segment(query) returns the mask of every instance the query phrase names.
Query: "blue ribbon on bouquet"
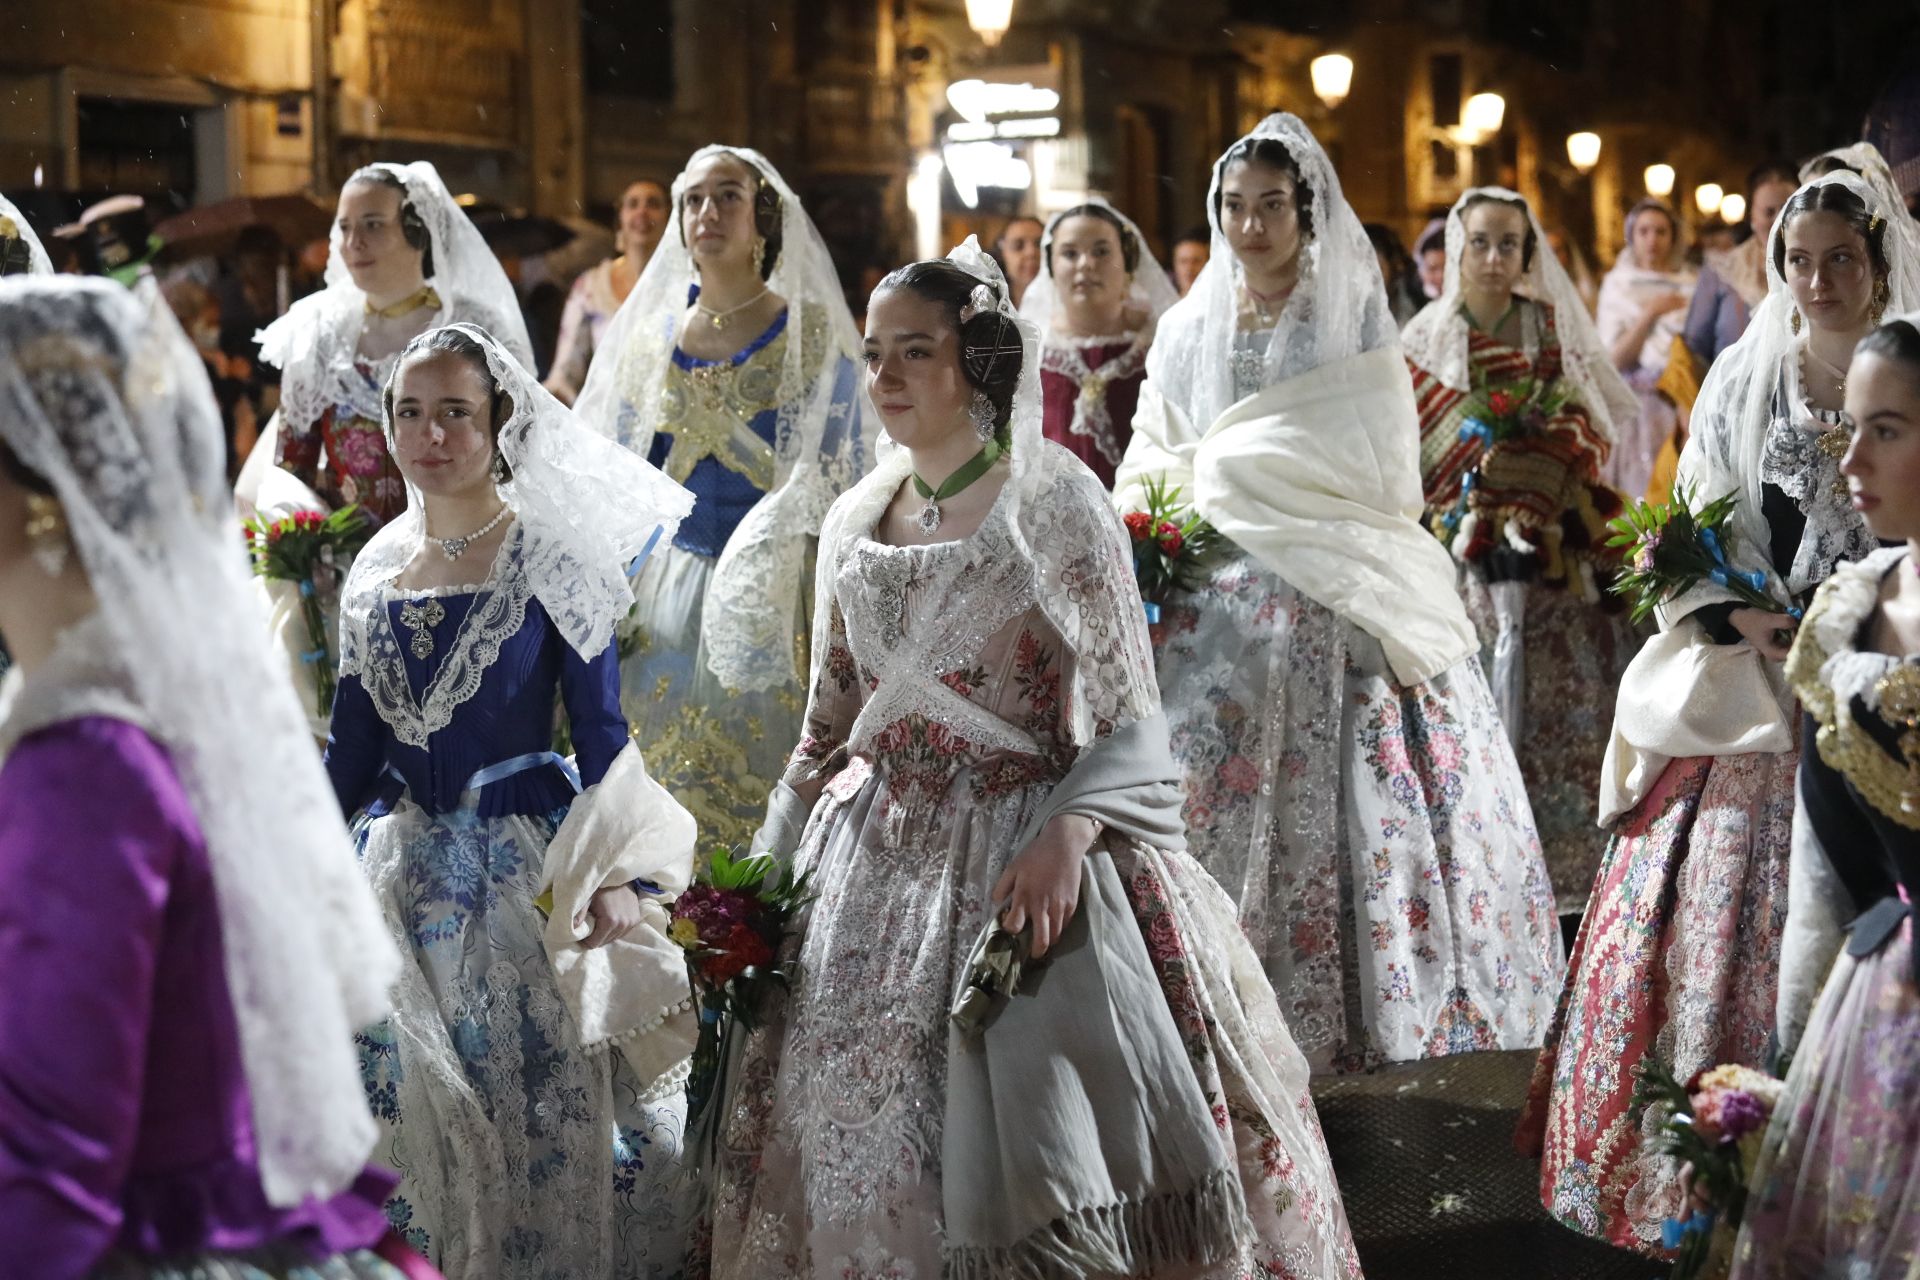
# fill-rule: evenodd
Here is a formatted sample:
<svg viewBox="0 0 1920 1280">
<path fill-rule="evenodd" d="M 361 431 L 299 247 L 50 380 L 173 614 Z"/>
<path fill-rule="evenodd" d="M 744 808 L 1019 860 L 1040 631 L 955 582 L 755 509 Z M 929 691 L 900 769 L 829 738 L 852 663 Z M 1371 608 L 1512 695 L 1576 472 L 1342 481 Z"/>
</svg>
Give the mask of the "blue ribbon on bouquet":
<svg viewBox="0 0 1920 1280">
<path fill-rule="evenodd" d="M 1710 1232 L 1714 1226 L 1716 1215 L 1714 1211 L 1702 1210 L 1694 1213 L 1684 1222 L 1671 1218 L 1665 1219 L 1662 1225 L 1662 1246 L 1670 1250 L 1680 1248 L 1688 1235 L 1704 1235 Z"/>
<path fill-rule="evenodd" d="M 1459 440 L 1463 443 L 1475 438 L 1480 439 L 1485 446 L 1492 447 L 1494 434 L 1492 426 L 1478 417 L 1468 417 L 1459 431 Z"/>
<path fill-rule="evenodd" d="M 1700 531 L 1702 542 L 1715 562 L 1715 566 L 1710 572 L 1710 579 L 1722 587 L 1728 587 L 1734 579 L 1750 585 L 1755 591 L 1764 591 L 1766 582 L 1765 574 L 1759 571 L 1739 572 L 1730 566 L 1716 530 L 1703 527 Z M 1784 611 L 1796 620 L 1802 616 L 1802 609 L 1789 605 Z"/>
<path fill-rule="evenodd" d="M 1147 622 L 1151 625 L 1159 624 L 1161 618 L 1161 606 L 1155 602 L 1142 599 L 1143 607 Z"/>
</svg>

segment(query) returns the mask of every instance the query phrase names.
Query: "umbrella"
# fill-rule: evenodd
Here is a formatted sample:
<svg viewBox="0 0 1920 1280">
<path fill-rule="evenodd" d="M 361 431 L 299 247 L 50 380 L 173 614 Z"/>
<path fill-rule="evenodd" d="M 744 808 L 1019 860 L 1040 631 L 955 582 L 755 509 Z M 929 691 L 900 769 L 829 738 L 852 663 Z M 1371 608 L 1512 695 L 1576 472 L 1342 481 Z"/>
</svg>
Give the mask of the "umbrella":
<svg viewBox="0 0 1920 1280">
<path fill-rule="evenodd" d="M 256 225 L 271 229 L 286 247 L 293 248 L 330 234 L 335 209 L 301 193 L 274 196 L 232 198 L 185 211 L 158 223 L 153 232 L 166 243 L 165 259 L 172 261 L 231 252 L 243 231 Z"/>
<path fill-rule="evenodd" d="M 556 218 L 518 212 L 492 202 L 462 196 L 458 201 L 497 257 L 535 257 L 567 244 L 576 238 L 576 230 Z"/>
</svg>

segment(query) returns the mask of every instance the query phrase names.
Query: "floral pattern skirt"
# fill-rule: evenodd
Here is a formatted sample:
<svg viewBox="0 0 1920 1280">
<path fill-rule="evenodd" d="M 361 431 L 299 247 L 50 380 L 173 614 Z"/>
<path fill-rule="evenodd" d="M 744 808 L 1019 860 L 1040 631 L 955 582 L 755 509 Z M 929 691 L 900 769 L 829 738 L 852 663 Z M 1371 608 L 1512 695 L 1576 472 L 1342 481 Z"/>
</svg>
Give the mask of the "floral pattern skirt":
<svg viewBox="0 0 1920 1280">
<path fill-rule="evenodd" d="M 1620 822 L 1599 872 L 1574 949 L 1568 980 L 1536 1068 L 1516 1139 L 1521 1151 L 1543 1158 L 1541 1196 L 1546 1209 L 1566 1226 L 1620 1246 L 1659 1254 L 1662 1222 L 1682 1209 L 1677 1166 L 1649 1146 L 1658 1120 L 1633 1103 L 1636 1066 L 1651 1056 L 1681 1080 L 1721 1063 L 1761 1066 L 1772 1034 L 1785 914 L 1797 752 L 1673 759 L 1642 803 Z"/>
<path fill-rule="evenodd" d="M 197 1254 L 160 1260 L 135 1258 L 122 1254 L 112 1255 L 93 1275 L 91 1280 L 409 1280 L 404 1272 L 369 1250 L 358 1250 L 315 1261 L 306 1250 L 295 1248 L 270 1248 L 239 1253 Z"/>
<path fill-rule="evenodd" d="M 780 1008 L 747 1036 L 723 1120 L 713 1213 L 712 1271 L 721 1280 L 938 1280 L 944 1273 L 942 1167 L 949 1010 L 991 903 L 990 892 L 1048 791 L 1042 784 L 975 797 L 984 770 L 963 769 L 940 801 L 906 811 L 866 760 L 857 757 L 827 788 L 796 856 L 817 890 L 794 959 L 799 974 Z M 1222 890 L 1186 856 L 1115 841 L 1114 862 L 1163 994 L 1239 1179 L 1253 1231 L 1233 1260 L 1180 1273 L 1206 1280 L 1359 1280 L 1359 1266 L 1307 1084 L 1308 1072 Z"/>
<path fill-rule="evenodd" d="M 404 800 L 393 814 L 364 821 L 355 830 L 362 863 L 404 959 L 390 1017 L 358 1036 L 363 1078 L 383 1138 L 371 1158 L 403 1174 L 386 1212 L 397 1232 L 453 1280 L 556 1280 L 560 1277 L 669 1280 L 684 1273 L 686 1235 L 695 1207 L 693 1183 L 679 1160 L 684 1116 L 678 1075 L 643 1090 L 620 1053 L 584 1053 L 544 952 L 541 917 L 535 905 L 545 850 L 563 816 L 480 818 L 471 810 L 432 815 Z"/>
<path fill-rule="evenodd" d="M 636 604 L 620 635 L 622 705 L 635 740 L 643 746 L 652 776 L 696 817 L 703 845 L 745 846 L 764 818 L 767 799 L 803 733 L 804 694 L 800 681 L 763 691 L 729 690 L 709 669 L 701 635 L 706 597 L 716 560 L 668 545 L 652 554 L 635 584 Z M 795 671 L 807 670 L 804 637 L 795 635 Z"/>
<path fill-rule="evenodd" d="M 1787 1280 L 1814 1276 L 1869 1280 L 1912 1280 L 1920 1275 L 1920 1110 L 1912 1102 L 1920 1087 L 1920 994 L 1912 975 L 1913 923 L 1910 917 L 1891 943 L 1867 958 L 1838 957 L 1788 1076 L 1787 1085 L 1750 1180 L 1750 1195 L 1732 1270 L 1733 1280 Z"/>
<path fill-rule="evenodd" d="M 1610 836 L 1597 822 L 1599 785 L 1620 681 L 1639 646 L 1639 638 L 1625 612 L 1610 613 L 1568 591 L 1533 583 L 1502 584 L 1503 598 L 1497 603 L 1477 573 L 1463 573 L 1463 596 L 1483 638 L 1482 664 L 1489 673 L 1503 673 L 1494 656 L 1502 625 L 1517 627 L 1521 669 L 1517 679 L 1519 732 L 1512 737 L 1558 909 L 1563 915 L 1578 912 L 1585 903 Z M 1502 616 L 1517 611 L 1517 620 Z"/>
<path fill-rule="evenodd" d="M 1545 1032 L 1565 963 L 1554 903 L 1518 764 L 1478 661 L 1471 657 L 1419 686 L 1396 684 L 1377 640 L 1299 592 L 1247 555 L 1218 565 L 1198 591 L 1173 593 L 1152 631 L 1165 711 L 1187 794 L 1185 813 L 1191 852 L 1238 902 L 1241 921 L 1277 992 L 1293 1036 L 1317 1071 L 1361 1071 L 1379 1064 L 1477 1050 L 1534 1047 Z"/>
</svg>

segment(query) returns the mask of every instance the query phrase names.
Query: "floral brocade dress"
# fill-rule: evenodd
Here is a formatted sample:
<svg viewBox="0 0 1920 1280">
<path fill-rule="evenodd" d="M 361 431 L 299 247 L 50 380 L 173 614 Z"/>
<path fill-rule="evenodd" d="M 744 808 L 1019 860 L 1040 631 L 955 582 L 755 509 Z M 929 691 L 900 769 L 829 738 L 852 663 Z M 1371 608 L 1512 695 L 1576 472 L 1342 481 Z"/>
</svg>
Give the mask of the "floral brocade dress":
<svg viewBox="0 0 1920 1280">
<path fill-rule="evenodd" d="M 1486 392 L 1519 385 L 1553 386 L 1562 376 L 1562 356 L 1551 305 L 1521 299 L 1521 345 L 1510 345 L 1468 324 L 1469 394 L 1447 387 L 1425 369 L 1409 361 L 1421 421 L 1422 487 L 1430 511 L 1440 522 L 1456 515 L 1469 475 L 1477 498 L 1496 493 L 1501 507 L 1532 527 L 1539 551 L 1530 557 L 1472 549 L 1462 589 L 1483 639 L 1483 661 L 1499 690 L 1512 661 L 1522 666 L 1504 713 L 1519 720 L 1509 726 L 1560 912 L 1577 913 L 1585 902 L 1608 837 L 1597 822 L 1599 777 L 1612 724 L 1616 689 L 1639 644 L 1622 603 L 1604 589 L 1609 572 L 1593 573 L 1609 535 L 1600 522 L 1616 513 L 1619 500 L 1598 485 L 1599 466 L 1609 450 L 1583 405 L 1570 401 L 1551 415 L 1536 440 L 1488 446 L 1466 426 Z M 1477 517 L 1484 538 L 1492 522 L 1482 510 Z M 1450 538 L 1455 528 L 1443 522 L 1437 531 Z"/>
<path fill-rule="evenodd" d="M 342 386 L 353 385 L 353 397 L 330 408 L 303 431 L 283 425 L 277 443 L 276 463 L 313 489 L 335 509 L 355 503 L 382 524 L 407 507 L 406 485 L 388 450 L 383 424 L 382 394 L 398 354 L 377 362 L 357 356 L 352 365 L 357 378 L 342 378 Z"/>
<path fill-rule="evenodd" d="M 1316 1071 L 1358 1071 L 1387 1062 L 1537 1044 L 1544 1033 L 1563 966 L 1554 906 L 1517 763 L 1477 660 L 1469 659 L 1416 686 L 1397 683 L 1378 639 L 1301 593 L 1249 553 L 1229 547 L 1196 589 L 1170 591 L 1152 633 L 1162 697 L 1187 796 L 1185 816 L 1192 853 L 1239 903 L 1241 922 L 1280 998 L 1289 1028 Z M 1260 390 L 1258 357 L 1235 365 L 1240 397 Z M 1241 334 L 1244 352 L 1264 352 L 1268 331 Z"/>
<path fill-rule="evenodd" d="M 1020 850 L 1020 834 L 1076 760 L 1068 724 L 1084 713 L 1104 738 L 1123 711 L 1101 676 L 1125 664 L 1092 633 L 1067 639 L 1049 621 L 1000 504 L 967 540 L 902 548 L 874 541 L 871 520 L 847 536 L 832 595 L 806 730 L 787 778 L 825 783 L 795 857 L 818 894 L 804 917 L 793 990 L 747 1041 L 723 1128 L 715 1210 L 714 1275 L 738 1280 L 942 1277 L 942 1144 L 947 1105 L 950 1007 L 990 908 L 993 884 Z M 1227 1150 L 1253 1228 L 1239 1255 L 1205 1273 L 1220 1280 L 1360 1275 L 1300 1061 L 1254 959 L 1234 926 L 1233 904 L 1189 857 L 1108 835 L 1107 844 L 1173 1024 L 1212 1111 L 1212 1140 Z M 1124 537 L 1092 475 L 1079 472 L 1073 509 L 1086 515 L 1058 526 L 1056 542 L 1115 557 L 1114 575 L 1126 575 Z M 849 732 L 884 674 L 914 681 L 916 710 L 874 728 L 869 747 L 848 752 Z M 992 730 L 959 729 L 937 710 L 959 698 L 990 714 Z M 903 648 L 950 636 L 910 675 L 890 671 Z M 1272 1088 L 1279 1062 L 1296 1066 L 1290 1097 Z"/>
<path fill-rule="evenodd" d="M 1681 1080 L 1720 1063 L 1763 1066 L 1773 1036 L 1795 803 L 1799 745 L 1793 749 L 1671 759 L 1638 805 L 1615 822 L 1570 959 L 1569 975 L 1536 1069 L 1516 1139 L 1521 1151 L 1542 1157 L 1541 1202 L 1568 1227 L 1624 1247 L 1660 1253 L 1662 1221 L 1681 1210 L 1677 1165 L 1650 1146 L 1657 1119 L 1634 1102 L 1636 1065 L 1653 1056 Z M 1759 470 L 1770 545 L 1765 551 L 1782 582 L 1791 579 L 1803 557 L 1816 587 L 1839 562 L 1865 557 L 1876 545 L 1848 501 L 1837 463 L 1850 429 L 1841 413 L 1810 409 L 1784 370 L 1775 392 Z M 1743 643 L 1727 618 L 1731 605 L 1709 606 L 1693 613 L 1713 644 Z"/>
<path fill-rule="evenodd" d="M 1041 347 L 1041 389 L 1044 409 L 1043 433 L 1089 466 L 1109 490 L 1132 433 L 1132 421 L 1145 375 L 1146 358 L 1151 339 L 1151 329 L 1143 333 L 1101 337 L 1078 337 L 1048 332 Z"/>
</svg>

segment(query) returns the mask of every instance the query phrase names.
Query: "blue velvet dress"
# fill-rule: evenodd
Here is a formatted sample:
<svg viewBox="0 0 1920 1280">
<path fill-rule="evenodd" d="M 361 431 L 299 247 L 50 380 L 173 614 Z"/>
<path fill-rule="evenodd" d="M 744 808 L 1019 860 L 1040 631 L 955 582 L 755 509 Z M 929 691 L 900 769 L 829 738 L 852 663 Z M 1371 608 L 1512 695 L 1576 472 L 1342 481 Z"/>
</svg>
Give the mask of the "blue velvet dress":
<svg viewBox="0 0 1920 1280">
<path fill-rule="evenodd" d="M 684 1111 L 677 1076 L 643 1090 L 619 1053 L 583 1053 L 542 945 L 543 920 L 535 905 L 545 850 L 577 791 L 571 764 L 551 753 L 557 698 L 564 705 L 582 786 L 598 782 L 628 739 L 614 648 L 585 660 L 563 639 L 536 598 L 506 579 L 517 571 L 516 536 L 511 534 L 485 584 L 428 593 L 386 588 L 380 602 L 399 648 L 407 696 L 443 725 L 412 746 L 394 732 L 408 717 L 378 705 L 382 681 L 349 673 L 340 683 L 326 762 L 344 811 L 363 815 L 355 829 L 362 862 L 409 962 L 404 968 L 392 1018 L 358 1037 L 365 1083 L 385 1134 L 375 1158 L 402 1172 L 404 1181 L 386 1208 L 397 1230 L 453 1277 L 541 1280 L 561 1275 L 660 1280 L 682 1274 L 692 1188 L 679 1160 Z"/>
</svg>

